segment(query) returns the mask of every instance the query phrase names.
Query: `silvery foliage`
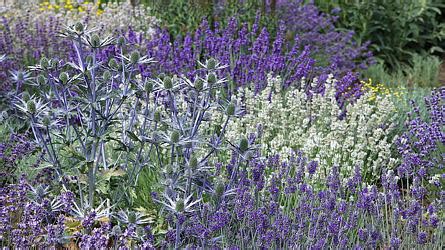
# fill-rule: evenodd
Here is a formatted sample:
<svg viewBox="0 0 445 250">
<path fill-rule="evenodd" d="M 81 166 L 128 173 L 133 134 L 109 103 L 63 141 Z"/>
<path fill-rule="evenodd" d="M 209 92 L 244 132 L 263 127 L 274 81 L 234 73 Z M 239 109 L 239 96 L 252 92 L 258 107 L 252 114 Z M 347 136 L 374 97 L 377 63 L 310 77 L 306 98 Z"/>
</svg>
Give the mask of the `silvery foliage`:
<svg viewBox="0 0 445 250">
<path fill-rule="evenodd" d="M 101 38 L 92 30 L 79 24 L 67 28 L 61 35 L 72 40 L 78 60 L 71 62 L 65 62 L 52 59 L 43 58 L 38 65 L 30 68 L 34 77 L 26 82 L 35 86 L 36 92 L 31 95 L 26 92 L 17 95 L 16 107 L 22 112 L 30 123 L 36 142 L 45 152 L 44 161 L 47 167 L 54 170 L 58 181 L 66 191 L 76 186 L 80 204 L 75 206 L 77 213 L 86 214 L 99 204 L 104 204 L 104 195 L 103 182 L 114 176 L 122 177 L 116 192 L 109 197 L 115 206 L 125 199 L 130 200 L 139 175 L 144 167 L 153 167 L 160 170 L 161 189 L 165 191 L 158 201 L 167 213 L 172 213 L 176 216 L 185 215 L 198 205 L 204 191 L 213 192 L 212 181 L 212 164 L 218 152 L 224 149 L 226 144 L 224 136 L 230 119 L 238 114 L 239 108 L 227 100 L 224 89 L 226 81 L 218 78 L 216 72 L 225 67 L 212 58 L 201 63 L 201 75 L 192 80 L 179 76 L 162 76 L 158 79 L 142 78 L 138 66 L 154 62 L 149 58 L 140 56 L 138 52 L 127 53 L 124 39 Z M 99 60 L 99 54 L 102 49 L 115 43 L 121 50 L 120 55 L 107 61 Z"/>
<path fill-rule="evenodd" d="M 237 108 L 233 103 L 227 100 L 224 90 L 226 79 L 218 79 L 216 72 L 225 67 L 212 58 L 204 62 L 200 63 L 201 67 L 201 75 L 192 80 L 182 77 L 175 76 L 171 77 L 165 76 L 158 80 L 153 80 L 154 103 L 157 108 L 154 114 L 155 127 L 150 134 L 143 136 L 137 140 L 150 141 L 155 148 L 157 164 L 161 170 L 161 181 L 163 193 L 157 201 L 162 205 L 163 211 L 171 215 L 175 220 L 176 235 L 175 246 L 179 247 L 181 243 L 180 235 L 182 220 L 198 208 L 204 193 L 214 190 L 212 183 L 213 175 L 213 163 L 219 152 L 227 150 L 224 136 L 229 122 L 236 114 Z"/>
<path fill-rule="evenodd" d="M 389 96 L 379 97 L 375 100 L 371 100 L 372 93 L 366 93 L 355 102 L 346 104 L 347 113 L 343 119 L 340 115 L 342 111 L 336 100 L 336 81 L 331 74 L 324 84 L 326 93 L 314 93 L 310 96 L 307 92 L 296 89 L 290 89 L 285 91 L 280 88 L 282 79 L 269 76 L 268 81 L 269 85 L 261 93 L 257 94 L 250 90 L 245 91 L 246 114 L 241 119 L 233 120 L 229 123 L 229 132 L 226 137 L 231 141 L 240 134 L 255 131 L 260 127 L 261 135 L 258 139 L 262 146 L 262 152 L 267 155 L 279 154 L 283 157 L 290 157 L 294 151 L 301 151 L 312 159 L 316 160 L 320 165 L 316 174 L 316 178 L 326 178 L 333 165 L 340 166 L 340 175 L 345 179 L 353 174 L 356 166 L 360 167 L 366 179 L 372 181 L 378 180 L 383 167 L 394 169 L 397 165 L 397 159 L 392 156 L 392 146 L 395 139 L 392 135 L 395 126 L 394 117 L 395 108 Z M 313 85 L 319 84 L 315 78 Z M 239 94 L 238 99 L 244 97 Z"/>
<path fill-rule="evenodd" d="M 145 105 L 146 122 L 137 125 L 135 117 L 141 108 L 139 104 L 149 98 L 150 93 L 141 87 L 149 83 L 140 76 L 139 65 L 152 63 L 151 59 L 141 55 L 137 52 L 126 53 L 123 40 L 109 37 L 103 39 L 96 35 L 94 29 L 88 29 L 80 23 L 66 28 L 61 36 L 72 41 L 78 59 L 71 62 L 65 62 L 54 59 L 42 58 L 39 64 L 29 68 L 35 77 L 27 82 L 34 86 L 35 92 L 32 96 L 26 92 L 17 95 L 16 107 L 22 112 L 30 123 L 36 142 L 45 153 L 44 159 L 45 167 L 55 170 L 57 180 L 65 190 L 77 188 L 77 193 L 80 197 L 80 210 L 91 210 L 103 197 L 94 196 L 99 192 L 104 193 L 110 192 L 106 183 L 111 177 L 124 176 L 117 193 L 112 194 L 111 198 L 115 205 L 124 199 L 129 188 L 134 187 L 139 171 L 149 163 L 149 154 L 146 141 L 134 142 L 127 134 L 145 133 L 152 124 L 149 114 L 150 104 Z M 112 58 L 108 61 L 98 59 L 100 50 L 117 43 L 122 53 L 116 58 Z M 121 121 L 129 117 L 129 121 Z M 123 107 L 133 107 L 128 110 Z"/>
</svg>

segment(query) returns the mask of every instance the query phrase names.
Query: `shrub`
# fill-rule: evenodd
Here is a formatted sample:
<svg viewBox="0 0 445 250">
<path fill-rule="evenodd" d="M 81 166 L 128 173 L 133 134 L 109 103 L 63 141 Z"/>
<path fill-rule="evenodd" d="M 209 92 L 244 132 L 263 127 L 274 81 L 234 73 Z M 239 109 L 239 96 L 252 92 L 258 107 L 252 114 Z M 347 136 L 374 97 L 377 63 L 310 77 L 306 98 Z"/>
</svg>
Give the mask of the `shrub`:
<svg viewBox="0 0 445 250">
<path fill-rule="evenodd" d="M 355 31 L 354 40 L 361 44 L 371 40 L 371 48 L 375 56 L 392 69 L 397 68 L 401 64 L 405 64 L 410 62 L 416 53 L 425 54 L 436 52 L 443 52 L 443 46 L 445 35 L 445 24 L 441 19 L 441 12 L 445 7 L 441 1 L 434 0 L 422 1 L 411 0 L 402 2 L 400 1 L 334 1 L 316 0 L 316 4 L 322 10 L 328 13 L 331 11 L 336 12 L 339 18 L 336 27 L 349 29 Z"/>
<path fill-rule="evenodd" d="M 138 212 L 134 212 L 135 189 L 139 175 L 144 168 L 155 168 L 157 172 L 153 184 L 153 190 L 160 190 L 165 194 L 156 201 L 163 203 L 184 198 L 184 202 L 198 203 L 202 183 L 210 183 L 208 162 L 225 146 L 223 138 L 228 122 L 236 113 L 236 107 L 226 101 L 222 95 L 224 79 L 218 79 L 214 72 L 224 67 L 212 58 L 201 65 L 203 76 L 192 81 L 186 78 L 165 76 L 158 80 L 141 77 L 140 65 L 151 63 L 150 59 L 136 51 L 126 52 L 125 43 L 118 39 L 118 45 L 121 51 L 119 57 L 111 57 L 108 62 L 98 60 L 98 54 L 116 41 L 111 38 L 102 38 L 79 23 L 68 28 L 62 35 L 73 42 L 77 58 L 70 62 L 42 58 L 38 65 L 31 67 L 34 76 L 26 83 L 35 86 L 35 94 L 30 96 L 26 91 L 16 96 L 16 108 L 22 115 L 22 119 L 29 122 L 37 145 L 44 153 L 41 167 L 54 171 L 54 178 L 48 184 L 52 195 L 68 190 L 73 194 L 73 209 L 66 212 L 72 214 L 73 218 L 68 218 L 68 233 L 79 241 L 79 247 L 87 247 L 98 241 L 96 233 L 108 234 L 100 238 L 101 246 L 108 246 L 110 224 L 104 223 L 113 220 L 113 224 L 126 231 L 122 239 L 113 239 L 117 246 L 129 244 L 127 239 L 142 243 L 138 230 L 156 215 L 148 209 Z M 210 111 L 225 113 L 224 123 L 219 124 L 220 129 L 204 135 L 202 127 L 211 120 Z M 22 244 L 12 241 L 6 244 L 29 246 L 42 244 L 24 236 Z M 47 234 L 40 230 L 35 237 Z M 132 208 L 129 210 L 118 210 L 118 208 Z M 140 223 L 135 222 L 135 216 Z"/>
</svg>

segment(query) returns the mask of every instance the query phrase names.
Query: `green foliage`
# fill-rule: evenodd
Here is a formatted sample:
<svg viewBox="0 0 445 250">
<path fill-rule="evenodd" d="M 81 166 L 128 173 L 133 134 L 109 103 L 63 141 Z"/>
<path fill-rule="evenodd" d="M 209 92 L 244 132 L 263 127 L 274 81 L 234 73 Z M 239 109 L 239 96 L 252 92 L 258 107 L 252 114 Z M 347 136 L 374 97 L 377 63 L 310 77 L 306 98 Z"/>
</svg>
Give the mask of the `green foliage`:
<svg viewBox="0 0 445 250">
<path fill-rule="evenodd" d="M 436 87 L 440 85 L 438 77 L 441 64 L 441 60 L 438 57 L 426 55 L 414 54 L 412 58 L 408 64 L 400 66 L 391 71 L 382 63 L 371 66 L 364 74 L 364 78 L 370 78 L 375 82 L 384 84 L 388 86 L 399 86 L 401 85 L 413 87 Z"/>
<path fill-rule="evenodd" d="M 367 41 L 371 41 L 371 47 L 375 55 L 379 59 L 383 61 L 391 69 L 398 67 L 402 63 L 406 63 L 412 60 L 417 55 L 414 53 L 425 53 L 444 52 L 443 48 L 445 40 L 445 23 L 441 18 L 442 13 L 445 9 L 445 5 L 442 0 L 374 0 L 370 1 L 326 0 L 315 0 L 316 4 L 324 11 L 329 12 L 336 8 L 340 8 L 339 18 L 337 26 L 342 29 L 348 29 L 356 31 L 355 38 L 358 43 L 362 44 Z"/>
<path fill-rule="evenodd" d="M 207 19 L 212 24 L 217 22 L 224 28 L 231 17 L 237 17 L 240 23 L 247 23 L 251 26 L 255 21 L 257 13 L 264 13 L 268 12 L 268 15 L 260 15 L 258 20 L 263 27 L 267 27 L 271 34 L 274 34 L 277 26 L 277 21 L 275 17 L 275 4 L 266 5 L 265 1 L 247 0 L 242 3 L 236 0 L 229 0 L 224 2 L 209 0 L 192 0 L 188 1 L 180 0 L 146 0 L 139 3 L 144 3 L 153 9 L 153 13 L 161 20 L 163 28 L 167 28 L 174 38 L 178 35 L 184 35 L 188 32 L 194 31 L 200 24 L 203 19 Z"/>
</svg>

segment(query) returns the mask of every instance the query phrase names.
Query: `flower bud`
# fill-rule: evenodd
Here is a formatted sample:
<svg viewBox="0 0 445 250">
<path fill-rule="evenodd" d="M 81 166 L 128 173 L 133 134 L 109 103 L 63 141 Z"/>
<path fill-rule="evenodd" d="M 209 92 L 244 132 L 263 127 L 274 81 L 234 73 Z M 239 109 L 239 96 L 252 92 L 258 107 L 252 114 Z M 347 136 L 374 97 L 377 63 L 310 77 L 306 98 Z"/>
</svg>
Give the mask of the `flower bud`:
<svg viewBox="0 0 445 250">
<path fill-rule="evenodd" d="M 37 83 L 40 85 L 42 85 L 46 83 L 46 79 L 43 75 L 39 75 L 37 78 Z"/>
<path fill-rule="evenodd" d="M 92 64 L 93 62 L 93 57 L 90 55 L 89 55 L 86 57 L 86 61 L 88 64 Z"/>
<path fill-rule="evenodd" d="M 206 66 L 208 70 L 214 70 L 216 68 L 217 62 L 214 58 L 210 58 L 207 62 L 207 65 Z"/>
<path fill-rule="evenodd" d="M 217 77 L 215 73 L 211 73 L 209 74 L 207 79 L 209 84 L 213 84 L 217 82 Z"/>
<path fill-rule="evenodd" d="M 55 60 L 50 60 L 49 63 L 50 61 L 50 65 L 53 69 L 54 68 L 57 66 L 58 62 Z"/>
<path fill-rule="evenodd" d="M 46 57 L 42 57 L 40 60 L 40 63 L 41 67 L 46 68 L 50 67 L 49 66 L 49 63 L 47 58 Z"/>
<path fill-rule="evenodd" d="M 31 113 L 33 114 L 36 113 L 36 102 L 35 104 L 34 100 L 29 100 L 27 103 L 27 110 Z"/>
<path fill-rule="evenodd" d="M 228 116 L 233 116 L 235 112 L 235 105 L 232 103 L 231 103 L 227 106 L 227 110 L 226 111 Z"/>
<path fill-rule="evenodd" d="M 69 78 L 69 77 L 68 73 L 64 72 L 62 72 L 61 74 L 60 72 L 59 78 L 62 83 L 65 84 L 68 82 Z"/>
<path fill-rule="evenodd" d="M 196 157 L 195 156 L 191 156 L 193 157 L 191 158 L 189 164 L 192 169 L 196 169 L 198 166 L 198 161 Z"/>
<path fill-rule="evenodd" d="M 171 78 L 167 76 L 166 76 L 163 81 L 165 89 L 171 89 L 173 87 L 173 83 Z"/>
<path fill-rule="evenodd" d="M 139 60 L 140 59 L 140 55 L 138 51 L 133 51 L 130 55 L 130 61 L 132 64 L 136 64 Z"/>
<path fill-rule="evenodd" d="M 115 58 L 113 58 L 109 61 L 108 65 L 109 67 L 115 70 L 118 69 L 119 66 Z"/>
<path fill-rule="evenodd" d="M 16 80 L 20 82 L 24 80 L 24 73 L 20 71 L 18 72 L 17 73 L 17 77 L 16 78 L 18 79 Z"/>
<path fill-rule="evenodd" d="M 103 79 L 104 81 L 108 81 L 110 80 L 112 76 L 110 72 L 111 71 L 105 70 L 103 74 Z"/>
<path fill-rule="evenodd" d="M 93 34 L 91 37 L 90 42 L 92 46 L 92 47 L 96 48 L 100 47 L 100 38 L 97 34 Z"/>
<path fill-rule="evenodd" d="M 118 38 L 117 42 L 118 46 L 122 46 L 121 47 L 125 45 L 125 38 L 122 36 Z"/>
<path fill-rule="evenodd" d="M 80 33 L 84 31 L 84 25 L 82 23 L 78 22 L 75 26 L 75 30 Z"/>
<path fill-rule="evenodd" d="M 175 208 L 176 212 L 183 212 L 185 207 L 184 200 L 182 199 L 180 199 L 176 201 L 176 205 Z"/>
<path fill-rule="evenodd" d="M 246 150 L 247 152 L 247 150 L 249 146 L 248 144 L 248 140 L 246 138 L 242 138 L 240 141 L 239 145 L 239 149 L 243 154 Z"/>
<path fill-rule="evenodd" d="M 28 92 L 23 92 L 22 95 L 22 100 L 26 102 L 28 102 L 30 100 L 30 96 Z"/>
<path fill-rule="evenodd" d="M 45 116 L 42 120 L 42 124 L 46 127 L 50 126 L 51 122 L 50 118 L 47 116 Z"/>
<path fill-rule="evenodd" d="M 147 94 L 151 93 L 153 90 L 153 84 L 149 81 L 148 80 L 145 84 L 144 88 Z"/>
<path fill-rule="evenodd" d="M 179 142 L 180 136 L 179 132 L 177 131 L 173 131 L 173 133 L 171 135 L 171 142 L 175 144 Z"/>
<path fill-rule="evenodd" d="M 196 78 L 195 84 L 195 88 L 198 90 L 202 90 L 203 88 L 204 83 L 202 79 L 198 78 L 197 80 Z"/>
</svg>

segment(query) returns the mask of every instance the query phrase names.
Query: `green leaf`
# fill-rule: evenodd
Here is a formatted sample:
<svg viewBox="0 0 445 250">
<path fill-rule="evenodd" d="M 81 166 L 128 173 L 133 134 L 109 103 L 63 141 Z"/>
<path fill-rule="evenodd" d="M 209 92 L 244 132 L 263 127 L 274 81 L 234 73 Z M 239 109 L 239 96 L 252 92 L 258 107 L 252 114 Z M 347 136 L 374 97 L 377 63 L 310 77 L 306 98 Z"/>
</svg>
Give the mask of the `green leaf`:
<svg viewBox="0 0 445 250">
<path fill-rule="evenodd" d="M 138 142 L 142 142 L 141 141 L 138 136 L 131 131 L 127 130 L 126 132 L 131 139 Z"/>
<path fill-rule="evenodd" d="M 113 169 L 103 170 L 101 173 L 103 179 L 108 181 L 112 178 L 110 177 L 116 177 L 123 176 L 125 175 L 125 171 L 121 170 L 123 169 L 118 169 L 117 168 Z"/>
</svg>

